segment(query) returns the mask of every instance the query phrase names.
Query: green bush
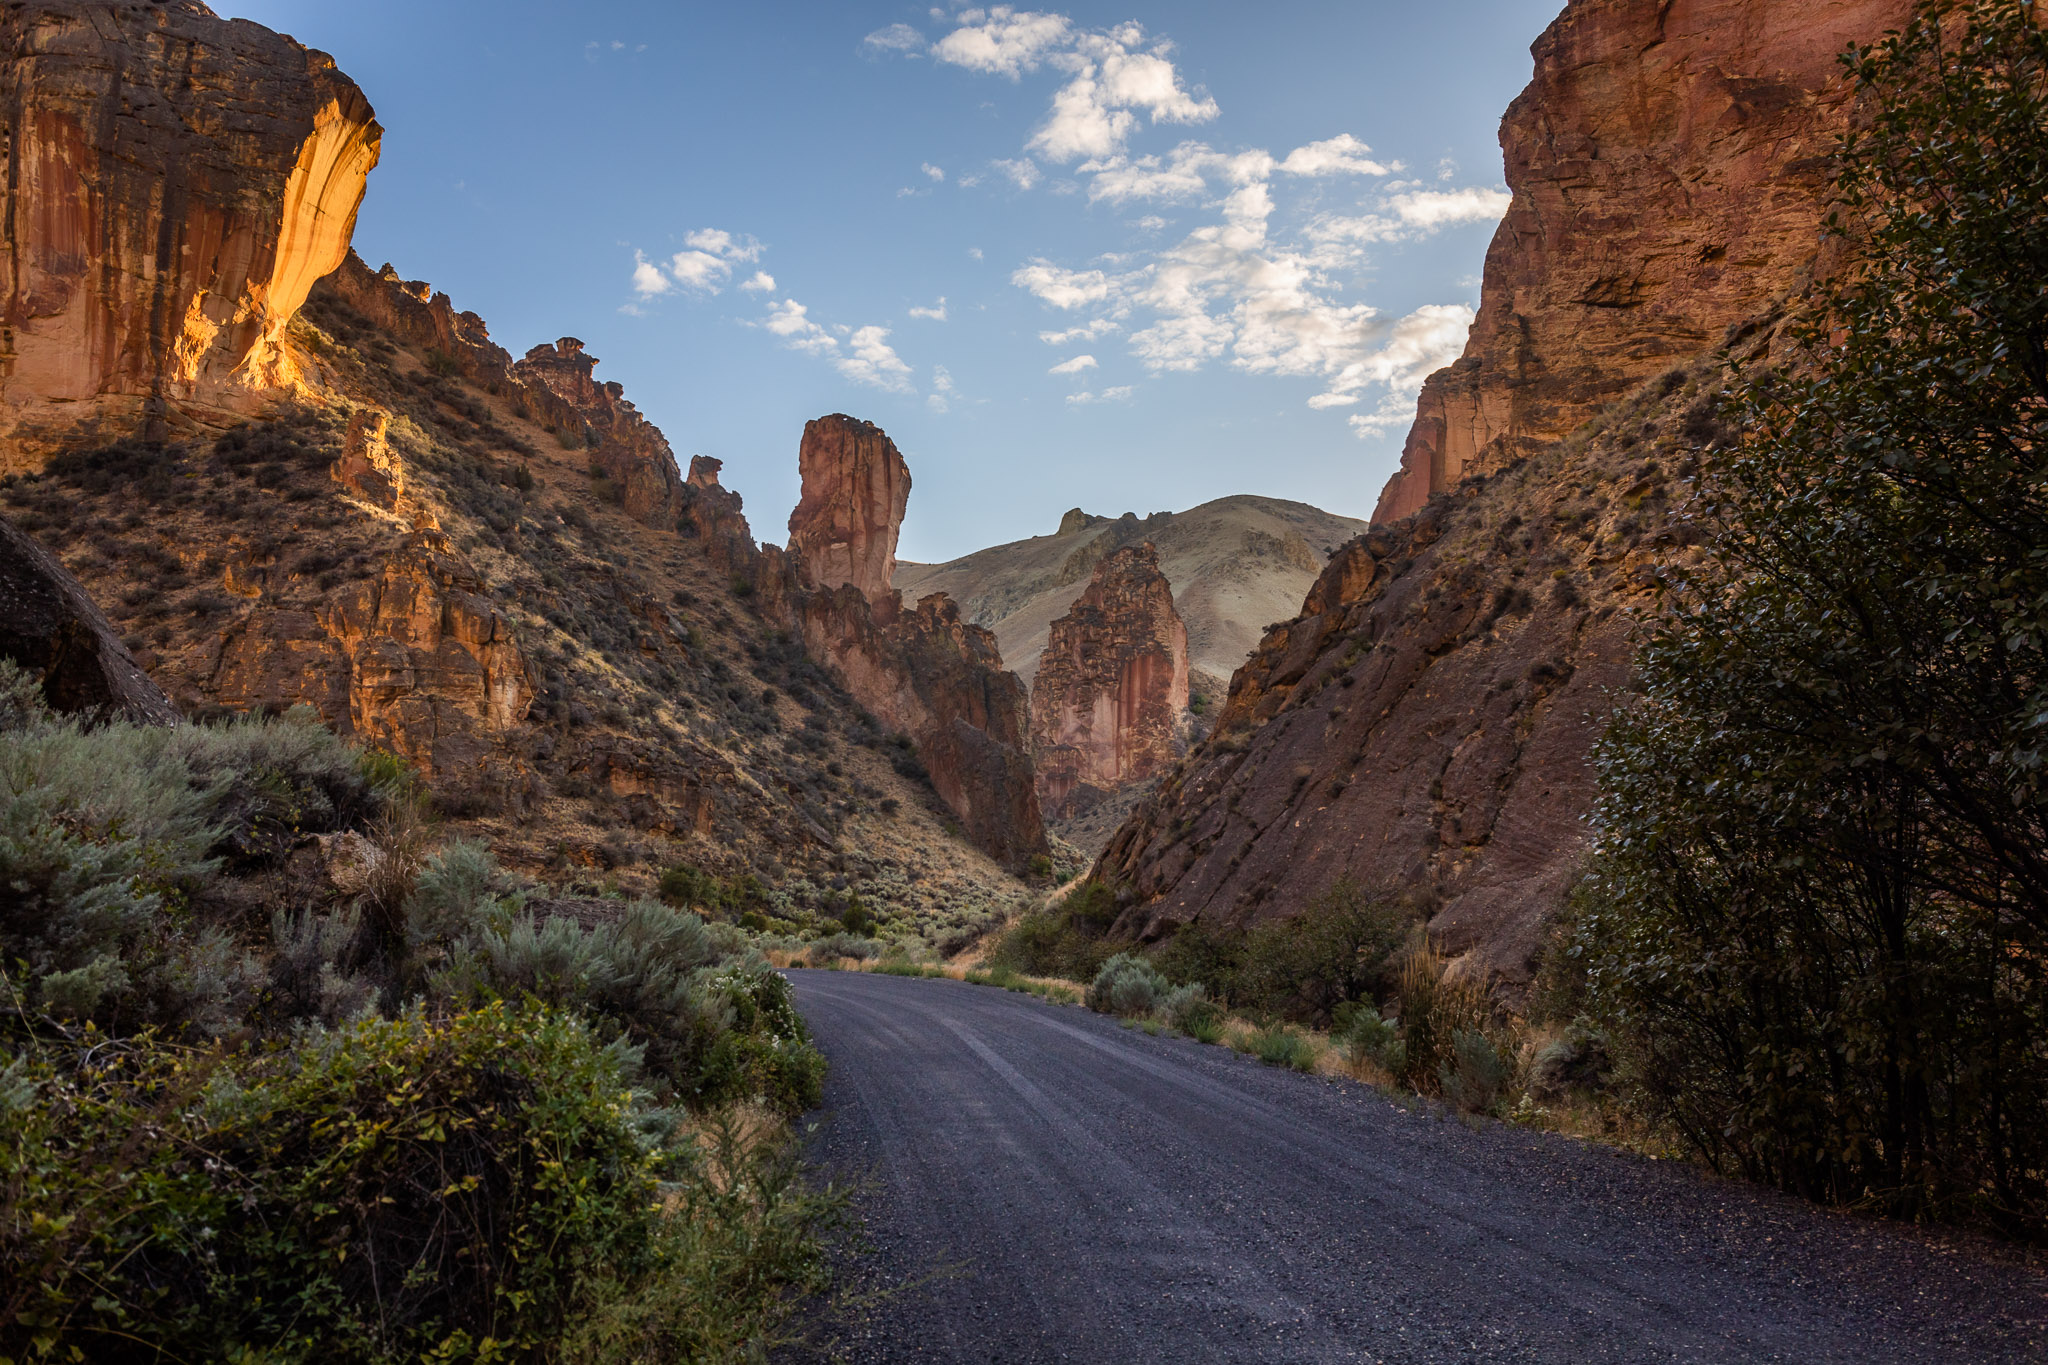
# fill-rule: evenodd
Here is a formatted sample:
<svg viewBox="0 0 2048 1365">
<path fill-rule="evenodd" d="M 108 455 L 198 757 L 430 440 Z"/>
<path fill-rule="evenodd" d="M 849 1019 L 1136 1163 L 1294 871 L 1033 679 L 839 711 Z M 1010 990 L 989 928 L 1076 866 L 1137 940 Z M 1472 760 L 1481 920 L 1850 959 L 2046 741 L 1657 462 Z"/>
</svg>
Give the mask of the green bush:
<svg viewBox="0 0 2048 1365">
<path fill-rule="evenodd" d="M 1333 1040 L 1355 1063 L 1369 1061 L 1393 1076 L 1399 1077 L 1407 1071 L 1407 1048 L 1397 1021 L 1382 1017 L 1375 1007 L 1365 1006 L 1355 1008 L 1339 1021 Z"/>
<path fill-rule="evenodd" d="M 1247 1040 L 1246 1049 L 1265 1064 L 1284 1067 L 1303 1072 L 1313 1072 L 1321 1051 L 1314 1041 L 1288 1025 L 1275 1025 L 1255 1032 Z"/>
<path fill-rule="evenodd" d="M 1157 1006 L 1158 1013 L 1173 1027 L 1184 1033 L 1198 1037 L 1204 1034 L 1218 1032 L 1224 1016 L 1221 1006 L 1210 997 L 1206 987 L 1198 982 L 1170 988 Z"/>
<path fill-rule="evenodd" d="M 568 1336 L 584 1359 L 642 1359 L 633 1342 L 702 1343 L 730 1351 L 784 1314 L 783 1292 L 820 1283 L 817 1231 L 833 1202 L 796 1185 L 791 1158 L 742 1148 L 729 1126 L 715 1125 L 709 1151 L 675 1142 L 673 1120 L 632 1106 L 612 1054 L 579 1022 L 557 1013 L 497 1004 L 438 1022 L 416 1012 L 305 1033 L 282 1049 L 238 1055 L 170 1049 L 146 1036 L 120 1044 L 97 1034 L 46 1044 L 15 1061 L 0 1085 L 0 1356 L 110 1361 L 132 1359 L 138 1342 L 168 1358 L 357 1361 L 558 1358 Z"/>
<path fill-rule="evenodd" d="M 1347 1003 L 1376 999 L 1391 986 L 1393 960 L 1413 931 L 1417 915 L 1398 899 L 1370 894 L 1350 877 L 1340 877 L 1308 902 L 1298 914 L 1241 930 L 1213 927 L 1199 920 L 1184 926 L 1154 954 L 1154 962 L 1171 981 L 1207 983 L 1235 1008 L 1257 1016 L 1277 1017 L 1312 1026 L 1326 1025 Z"/>
<path fill-rule="evenodd" d="M 1490 1112 L 1496 1107 L 1511 1078 L 1512 1068 L 1506 1057 L 1483 1033 L 1475 1029 L 1456 1030 L 1452 1038 L 1452 1058 L 1439 1069 L 1439 1086 L 1446 1100 L 1458 1108 L 1471 1113 Z"/>
<path fill-rule="evenodd" d="M 1114 890 L 1108 884 L 1090 880 L 1075 887 L 1059 905 L 1047 911 L 1024 916 L 999 939 L 989 956 L 990 965 L 1029 975 L 1061 977 L 1079 982 L 1092 982 L 1105 964 L 1119 949 L 1107 937 L 1119 913 Z"/>
<path fill-rule="evenodd" d="M 1451 975 L 1442 959 L 1426 945 L 1408 955 L 1398 979 L 1395 1002 L 1401 1035 L 1400 1069 L 1395 1072 L 1397 1080 L 1421 1092 L 1441 1089 L 1445 1074 L 1460 1074 L 1459 1038 L 1468 1034 L 1484 1036 L 1494 1025 L 1494 1007 L 1485 986 L 1463 977 Z"/>
<path fill-rule="evenodd" d="M 1085 1001 L 1089 1010 L 1125 1017 L 1148 1016 L 1166 999 L 1171 989 L 1166 981 L 1145 958 L 1131 953 L 1123 953 L 1110 958 L 1103 966 L 1086 992 Z"/>
<path fill-rule="evenodd" d="M 1717 1165 L 1811 1197 L 1922 1216 L 1975 1218 L 2032 1238 L 2048 1237 L 2048 769 L 2048 453 L 2041 426 L 2048 328 L 2048 38 L 2022 0 L 1923 4 L 1906 29 L 1847 59 L 1854 91 L 1867 113 L 1835 148 L 1832 235 L 1858 266 L 1823 280 L 1724 405 L 1743 433 L 1734 448 L 1704 453 L 1701 497 L 1713 550 L 1679 577 L 1637 659 L 1641 700 L 1619 712 L 1596 755 L 1601 781 L 1591 886 L 1569 951 L 1583 967 L 1586 1013 L 1611 1036 L 1635 1094 Z"/>
</svg>

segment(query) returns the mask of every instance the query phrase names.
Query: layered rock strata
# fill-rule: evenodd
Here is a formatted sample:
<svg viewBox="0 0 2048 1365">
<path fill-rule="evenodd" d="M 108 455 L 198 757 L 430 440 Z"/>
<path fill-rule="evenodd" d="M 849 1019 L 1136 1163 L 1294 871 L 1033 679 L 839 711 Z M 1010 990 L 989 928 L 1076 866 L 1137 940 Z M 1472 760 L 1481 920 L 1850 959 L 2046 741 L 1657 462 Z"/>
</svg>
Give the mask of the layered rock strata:
<svg viewBox="0 0 2048 1365">
<path fill-rule="evenodd" d="M 689 474 L 683 488 L 684 513 L 677 529 L 698 539 L 709 563 L 724 572 L 752 563 L 757 550 L 743 511 L 742 495 L 721 485 L 722 460 L 700 455 L 692 457 Z"/>
<path fill-rule="evenodd" d="M 543 389 L 565 403 L 574 415 L 574 423 L 563 423 L 562 434 L 587 443 L 591 475 L 609 483 L 616 501 L 630 517 L 653 526 L 673 527 L 685 509 L 682 477 L 665 436 L 624 398 L 622 385 L 614 381 L 599 383 L 592 375 L 598 359 L 585 353 L 581 340 L 564 337 L 551 346 L 536 346 L 511 368 L 511 377 L 522 384 Z"/>
<path fill-rule="evenodd" d="M 1491 473 L 1566 435 L 1600 408 L 1699 352 L 1788 291 L 1815 260 L 1828 194 L 1828 157 L 1849 116 L 1849 94 L 1837 58 L 1852 41 L 1867 42 L 1905 22 L 1913 0 L 1573 0 L 1534 45 L 1535 76 L 1502 121 L 1501 140 L 1512 203 L 1487 252 L 1481 307 L 1462 359 L 1427 381 L 1398 473 L 1380 496 L 1375 521 L 1398 520 L 1469 475 Z"/>
<path fill-rule="evenodd" d="M 40 685 L 45 702 L 55 711 L 98 719 L 116 716 L 140 724 L 169 724 L 179 719 L 176 709 L 140 666 L 80 582 L 36 541 L 0 517 L 0 656 L 17 664 Z"/>
<path fill-rule="evenodd" d="M 0 248 L 0 471 L 34 468 L 53 447 L 75 438 L 165 434 L 196 413 L 253 410 L 265 391 L 294 384 L 298 371 L 283 334 L 314 283 L 344 257 L 382 134 L 366 99 L 326 56 L 248 22 L 222 22 L 200 3 L 32 3 L 9 6 L 0 17 L 0 128 L 6 137 Z"/>
<path fill-rule="evenodd" d="M 1040 807 L 1051 818 L 1161 774 L 1182 749 L 1189 692 L 1188 636 L 1153 544 L 1145 542 L 1116 550 L 1097 563 L 1088 586 L 1066 615 L 1054 621 L 1031 688 L 1031 738 Z"/>
</svg>

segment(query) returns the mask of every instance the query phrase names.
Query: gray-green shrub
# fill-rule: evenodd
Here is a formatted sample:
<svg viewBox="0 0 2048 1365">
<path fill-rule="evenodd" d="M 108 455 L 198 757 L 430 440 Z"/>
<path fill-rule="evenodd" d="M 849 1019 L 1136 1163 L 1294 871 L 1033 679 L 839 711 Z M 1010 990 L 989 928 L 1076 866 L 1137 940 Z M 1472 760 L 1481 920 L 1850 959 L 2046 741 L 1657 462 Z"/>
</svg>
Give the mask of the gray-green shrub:
<svg viewBox="0 0 2048 1365">
<path fill-rule="evenodd" d="M 1169 995 L 1172 987 L 1148 960 L 1134 953 L 1120 953 L 1108 960 L 1100 969 L 1086 992 L 1085 1001 L 1089 1010 L 1124 1017 L 1134 1017 L 1151 1014 Z"/>
</svg>

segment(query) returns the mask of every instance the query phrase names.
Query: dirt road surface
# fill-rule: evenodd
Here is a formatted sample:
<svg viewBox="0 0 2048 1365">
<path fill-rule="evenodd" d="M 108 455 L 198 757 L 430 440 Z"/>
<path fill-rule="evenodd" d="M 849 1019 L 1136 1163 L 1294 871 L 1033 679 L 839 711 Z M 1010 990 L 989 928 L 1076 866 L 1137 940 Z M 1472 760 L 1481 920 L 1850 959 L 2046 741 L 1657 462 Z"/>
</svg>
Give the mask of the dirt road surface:
<svg viewBox="0 0 2048 1365">
<path fill-rule="evenodd" d="M 1518 1127 L 1409 1112 L 1361 1085 L 1281 1072 L 1220 1048 L 1146 1035 L 1082 1011 L 961 982 L 794 970 L 797 998 L 832 1066 L 810 1157 L 866 1187 L 857 1204 L 869 1247 L 851 1262 L 852 1291 L 884 1296 L 825 1325 L 834 1357 L 852 1362 L 1176 1362 L 1615 1362 L 1774 1362 L 1924 1365 L 2048 1361 L 2048 1280 L 2035 1263 L 1976 1244 L 1816 1209 L 1768 1191 Z"/>
</svg>

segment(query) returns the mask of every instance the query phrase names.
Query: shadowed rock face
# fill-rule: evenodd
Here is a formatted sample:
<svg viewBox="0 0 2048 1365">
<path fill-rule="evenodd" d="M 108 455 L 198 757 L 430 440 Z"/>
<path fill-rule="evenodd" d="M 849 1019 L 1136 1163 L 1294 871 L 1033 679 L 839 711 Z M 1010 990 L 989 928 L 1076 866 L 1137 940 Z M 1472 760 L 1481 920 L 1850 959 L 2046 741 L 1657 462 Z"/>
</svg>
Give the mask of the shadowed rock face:
<svg viewBox="0 0 2048 1365">
<path fill-rule="evenodd" d="M 1569 433 L 1598 409 L 1701 351 L 1789 290 L 1815 259 L 1834 137 L 1846 126 L 1848 91 L 1836 59 L 1851 41 L 1870 41 L 1908 18 L 1913 0 L 1574 0 L 1534 45 L 1535 79 L 1509 109 L 1500 132 L 1513 203 L 1488 250 L 1481 307 L 1463 358 L 1427 381 L 1399 472 L 1383 491 L 1374 520 L 1399 520 L 1469 475 L 1491 473 Z"/>
<path fill-rule="evenodd" d="M 567 404 L 577 420 L 563 425 L 570 438 L 583 438 L 590 447 L 590 470 L 610 483 L 615 499 L 628 515 L 649 525 L 671 527 L 686 508 L 681 476 L 669 444 L 659 429 L 638 413 L 618 382 L 597 383 L 592 375 L 598 359 L 584 352 L 581 340 L 563 337 L 552 346 L 537 346 L 511 368 L 512 377 L 522 383 L 547 390 Z"/>
<path fill-rule="evenodd" d="M 828 588 L 851 583 L 873 602 L 889 595 L 896 564 L 895 549 L 911 486 L 910 475 L 902 456 L 880 428 L 839 413 L 807 422 L 800 449 L 801 498 L 789 521 L 789 550 L 798 557 L 806 584 Z"/>
<path fill-rule="evenodd" d="M 0 12 L 0 119 L 7 141 L 0 282 L 0 428 L 8 437 L 0 471 L 35 468 L 54 446 L 71 438 L 165 433 L 191 412 L 253 411 L 259 393 L 298 382 L 297 363 L 283 345 L 284 330 L 314 283 L 342 261 L 382 134 L 362 93 L 325 56 L 251 23 L 221 21 L 201 4 L 172 3 L 28 3 Z"/>
<path fill-rule="evenodd" d="M 1118 549 L 1097 563 L 1089 585 L 1067 614 L 1054 622 L 1031 689 L 1031 736 L 1041 810 L 1054 819 L 1063 814 L 1072 798 L 1104 795 L 1157 776 L 1171 765 L 1181 746 L 1189 691 L 1188 634 L 1174 606 L 1172 589 L 1160 567 L 1157 551 L 1149 542 Z"/>
<path fill-rule="evenodd" d="M 1746 365 L 1768 364 L 1783 296 L 1820 268 L 1828 153 L 1848 114 L 1835 53 L 1903 21 L 1911 0 L 1574 0 L 1535 47 L 1536 78 L 1507 114 L 1502 134 L 1514 204 L 1489 250 L 1479 317 L 1464 359 L 1428 381 L 1402 471 L 1385 491 L 1372 531 L 1335 555 L 1295 619 L 1276 625 L 1236 676 L 1216 729 L 1114 836 L 1097 867 L 1129 893 L 1123 928 L 1154 938 L 1191 919 L 1238 924 L 1290 915 L 1339 874 L 1420 894 L 1432 905 L 1432 935 L 1476 970 L 1521 982 L 1578 869 L 1597 781 L 1588 757 L 1631 673 L 1631 612 L 1648 609 L 1657 570 L 1683 559 L 1692 533 L 1676 518 L 1697 449 L 1718 438 L 1712 397 L 1728 380 L 1715 348 L 1731 345 Z"/>
<path fill-rule="evenodd" d="M 713 567 L 728 571 L 751 562 L 757 550 L 743 512 L 743 496 L 720 485 L 721 460 L 700 455 L 693 456 L 683 492 L 685 514 L 677 529 L 696 536 Z"/>
<path fill-rule="evenodd" d="M 46 702 L 58 712 L 99 717 L 116 715 L 140 724 L 169 724 L 179 719 L 176 709 L 141 668 L 81 584 L 33 539 L 0 517 L 0 657 L 12 660 L 40 682 Z"/>
</svg>

